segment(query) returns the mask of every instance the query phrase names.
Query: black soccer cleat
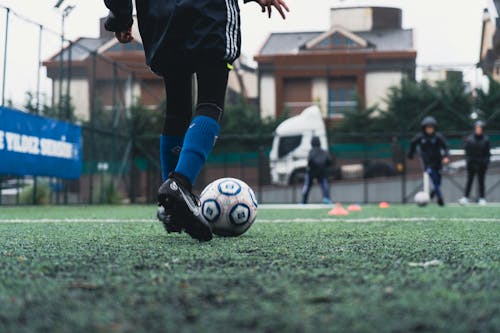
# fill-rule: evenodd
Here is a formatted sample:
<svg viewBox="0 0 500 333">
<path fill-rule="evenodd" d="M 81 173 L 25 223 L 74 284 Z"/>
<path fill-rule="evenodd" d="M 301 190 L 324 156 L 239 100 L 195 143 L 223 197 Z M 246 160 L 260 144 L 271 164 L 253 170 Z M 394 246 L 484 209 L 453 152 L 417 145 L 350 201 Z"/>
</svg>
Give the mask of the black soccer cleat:
<svg viewBox="0 0 500 333">
<path fill-rule="evenodd" d="M 201 213 L 200 204 L 198 198 L 192 192 L 192 187 L 190 183 L 184 176 L 177 173 L 172 173 L 167 180 L 161 186 L 158 191 L 158 199 L 159 205 L 163 206 L 166 212 L 170 212 L 171 216 L 170 220 L 182 221 L 182 227 L 191 237 L 200 241 L 208 241 L 212 239 L 213 235 L 209 224 L 203 217 Z"/>
<path fill-rule="evenodd" d="M 162 206 L 160 205 L 158 208 L 157 213 L 157 217 L 160 222 L 162 222 L 164 228 L 167 232 L 168 233 L 181 233 L 183 229 L 182 223 L 178 223 L 180 222 L 175 219 L 172 207 L 167 210 Z"/>
<path fill-rule="evenodd" d="M 437 202 L 440 207 L 444 207 L 445 205 L 443 198 L 439 197 L 438 196 Z"/>
</svg>

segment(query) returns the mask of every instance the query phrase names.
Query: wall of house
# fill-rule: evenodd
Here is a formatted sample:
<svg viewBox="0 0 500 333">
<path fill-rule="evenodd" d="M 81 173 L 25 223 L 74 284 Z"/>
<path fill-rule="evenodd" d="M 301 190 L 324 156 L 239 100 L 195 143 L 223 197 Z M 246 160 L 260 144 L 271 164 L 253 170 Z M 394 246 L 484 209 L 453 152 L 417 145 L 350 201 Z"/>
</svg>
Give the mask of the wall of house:
<svg viewBox="0 0 500 333">
<path fill-rule="evenodd" d="M 330 20 L 331 26 L 339 25 L 353 32 L 360 31 L 368 31 L 378 29 L 397 29 L 402 27 L 402 11 L 400 8 L 382 7 L 353 7 L 349 8 L 331 8 Z"/>
<path fill-rule="evenodd" d="M 330 19 L 331 25 L 339 25 L 351 31 L 368 31 L 372 29 L 373 23 L 373 13 L 372 8 L 365 7 L 363 8 L 335 8 L 331 10 L 331 14 Z"/>
<path fill-rule="evenodd" d="M 260 87 L 260 107 L 261 117 L 264 118 L 270 117 L 275 118 L 276 116 L 276 92 L 275 79 L 272 73 L 265 73 L 267 74 L 262 74 L 261 78 Z"/>
<path fill-rule="evenodd" d="M 314 78 L 312 81 L 312 98 L 315 103 L 319 106 L 324 118 L 328 117 L 328 83 L 326 78 Z"/>
<path fill-rule="evenodd" d="M 390 87 L 399 85 L 403 77 L 403 73 L 399 72 L 370 72 L 366 74 L 365 82 L 366 86 L 365 94 L 366 106 L 371 107 L 376 105 L 383 110 L 387 107 L 386 98 Z"/>
<path fill-rule="evenodd" d="M 496 31 L 496 27 L 494 22 L 489 15 L 490 14 L 485 14 L 485 17 L 483 22 L 483 26 L 480 55 L 482 61 L 483 60 L 485 59 L 488 52 L 490 50 L 493 48 L 493 38 Z"/>
<path fill-rule="evenodd" d="M 70 87 L 71 105 L 74 107 L 75 117 L 83 121 L 88 121 L 90 113 L 89 104 L 89 85 L 87 79 L 72 79 L 70 83 Z M 55 79 L 53 81 L 53 99 L 55 104 L 57 105 L 59 100 L 59 80 Z M 67 91 L 67 81 L 63 81 L 62 88 L 62 95 L 65 96 Z"/>
</svg>

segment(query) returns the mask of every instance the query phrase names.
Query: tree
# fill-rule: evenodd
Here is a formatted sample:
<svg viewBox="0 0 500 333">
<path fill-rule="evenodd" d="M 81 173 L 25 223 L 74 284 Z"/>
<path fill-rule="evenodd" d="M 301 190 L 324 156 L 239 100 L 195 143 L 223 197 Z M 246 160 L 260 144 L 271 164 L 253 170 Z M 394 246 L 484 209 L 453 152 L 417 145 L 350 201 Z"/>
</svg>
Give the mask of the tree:
<svg viewBox="0 0 500 333">
<path fill-rule="evenodd" d="M 487 91 L 485 91 L 482 89 L 476 89 L 476 95 L 477 95 L 475 103 L 479 118 L 486 121 L 489 129 L 500 130 L 500 83 L 495 80 L 490 76 L 488 76 L 489 87 Z"/>
<path fill-rule="evenodd" d="M 64 108 L 61 110 L 59 110 L 58 106 L 51 106 L 44 102 L 36 103 L 34 94 L 28 91 L 25 95 L 25 102 L 23 106 L 25 110 L 32 114 L 36 114 L 50 118 L 59 119 L 72 122 L 76 122 L 77 120 L 75 114 L 75 108 L 71 101 L 71 96 L 62 95 L 61 102 Z M 46 95 L 42 95 L 43 99 L 46 100 Z"/>
<path fill-rule="evenodd" d="M 286 112 L 276 118 L 271 118 L 261 119 L 261 118 L 255 107 L 249 106 L 240 101 L 239 103 L 226 105 L 224 116 L 221 125 L 221 131 L 222 135 L 256 136 L 262 136 L 271 135 L 278 125 L 289 116 Z"/>
<path fill-rule="evenodd" d="M 345 119 L 340 125 L 339 130 L 347 132 L 397 132 L 402 133 L 419 131 L 421 120 L 426 116 L 433 116 L 438 120 L 440 129 L 446 131 L 459 131 L 468 129 L 470 125 L 470 115 L 472 110 L 473 102 L 471 94 L 467 92 L 465 84 L 460 80 L 451 78 L 432 85 L 425 81 L 419 82 L 408 80 L 402 80 L 399 86 L 390 88 L 387 98 L 387 108 L 375 116 L 375 109 L 360 110 L 346 114 Z"/>
<path fill-rule="evenodd" d="M 439 128 L 444 131 L 461 131 L 470 129 L 471 123 L 471 115 L 473 107 L 473 102 L 472 95 L 466 91 L 466 87 L 461 79 L 450 79 L 437 82 L 435 87 L 430 92 L 435 97 L 438 102 L 437 106 L 431 113 L 439 122 Z"/>
<path fill-rule="evenodd" d="M 379 131 L 378 127 L 380 123 L 375 116 L 377 110 L 376 106 L 371 108 L 358 108 L 354 111 L 345 113 L 344 118 L 341 123 L 335 132 L 341 132 L 346 134 L 361 133 L 367 133 Z"/>
</svg>

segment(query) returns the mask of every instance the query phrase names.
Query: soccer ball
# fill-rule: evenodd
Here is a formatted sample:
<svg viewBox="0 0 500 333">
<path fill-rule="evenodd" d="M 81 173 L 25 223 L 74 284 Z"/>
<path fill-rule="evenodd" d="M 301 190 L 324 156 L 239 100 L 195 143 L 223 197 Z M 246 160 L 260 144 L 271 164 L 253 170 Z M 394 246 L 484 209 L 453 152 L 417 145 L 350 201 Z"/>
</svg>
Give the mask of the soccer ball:
<svg viewBox="0 0 500 333">
<path fill-rule="evenodd" d="M 430 201 L 430 197 L 428 193 L 423 191 L 416 193 L 416 194 L 414 198 L 415 203 L 419 206 L 422 207 L 426 206 Z"/>
<path fill-rule="evenodd" d="M 238 236 L 247 231 L 256 219 L 258 205 L 256 197 L 252 189 L 244 182 L 240 180 L 232 178 L 221 178 L 209 184 L 203 191 L 200 198 L 201 204 L 201 210 L 204 217 L 211 225 L 213 233 L 220 236 Z"/>
</svg>

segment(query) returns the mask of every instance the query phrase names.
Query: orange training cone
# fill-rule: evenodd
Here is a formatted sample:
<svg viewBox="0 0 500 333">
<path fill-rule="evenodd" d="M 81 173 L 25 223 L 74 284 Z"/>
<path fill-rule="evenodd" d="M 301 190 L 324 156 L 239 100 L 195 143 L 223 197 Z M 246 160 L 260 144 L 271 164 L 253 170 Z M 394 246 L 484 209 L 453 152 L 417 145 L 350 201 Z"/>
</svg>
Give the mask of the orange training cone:
<svg viewBox="0 0 500 333">
<path fill-rule="evenodd" d="M 337 203 L 333 209 L 329 211 L 328 215 L 333 216 L 344 216 L 349 215 L 349 212 L 345 209 L 343 207 L 340 203 Z"/>
<path fill-rule="evenodd" d="M 356 204 L 352 204 L 348 206 L 347 210 L 351 212 L 357 212 L 362 211 L 362 209 L 360 205 Z"/>
<path fill-rule="evenodd" d="M 390 204 L 387 202 L 380 202 L 379 207 L 379 208 L 386 209 L 390 207 Z"/>
</svg>

